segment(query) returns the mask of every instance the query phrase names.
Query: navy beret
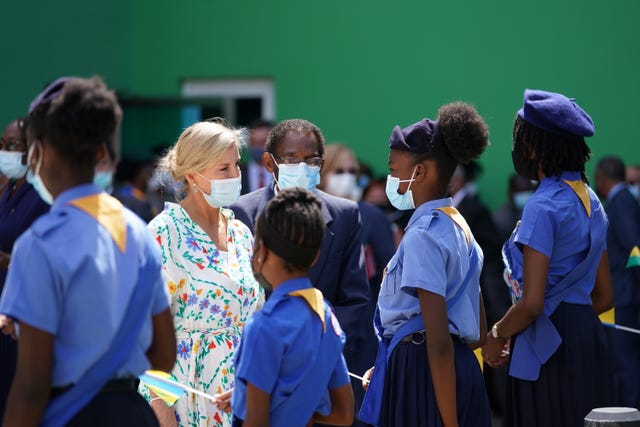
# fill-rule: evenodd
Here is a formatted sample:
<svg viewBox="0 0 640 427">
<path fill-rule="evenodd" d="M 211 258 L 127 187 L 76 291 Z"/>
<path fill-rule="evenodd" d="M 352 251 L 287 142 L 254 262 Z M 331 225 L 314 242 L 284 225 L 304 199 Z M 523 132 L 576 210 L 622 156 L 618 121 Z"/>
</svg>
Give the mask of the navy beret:
<svg viewBox="0 0 640 427">
<path fill-rule="evenodd" d="M 28 112 L 30 114 L 41 105 L 44 105 L 49 103 L 62 94 L 65 83 L 71 79 L 71 77 L 61 77 L 56 80 L 52 83 L 47 86 L 42 92 L 38 94 L 30 104 Z"/>
<path fill-rule="evenodd" d="M 403 129 L 398 126 L 395 126 L 390 137 L 389 144 L 389 148 L 416 153 L 423 153 L 431 151 L 434 147 L 435 143 L 435 136 L 437 128 L 437 122 L 426 118 Z"/>
<path fill-rule="evenodd" d="M 595 130 L 593 122 L 591 118 L 574 100 L 558 93 L 527 89 L 524 94 L 524 103 L 522 108 L 518 111 L 518 115 L 527 122 L 536 127 L 554 134 L 562 136 L 579 137 L 588 137 L 594 135 Z"/>
</svg>

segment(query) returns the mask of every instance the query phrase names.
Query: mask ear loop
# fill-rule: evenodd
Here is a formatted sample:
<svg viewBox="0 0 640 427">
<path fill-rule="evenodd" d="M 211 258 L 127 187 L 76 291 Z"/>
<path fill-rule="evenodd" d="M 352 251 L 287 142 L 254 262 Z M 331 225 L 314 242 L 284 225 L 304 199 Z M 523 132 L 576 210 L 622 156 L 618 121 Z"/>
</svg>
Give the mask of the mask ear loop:
<svg viewBox="0 0 640 427">
<path fill-rule="evenodd" d="M 415 173 L 417 169 L 417 164 L 415 167 L 414 165 L 414 170 L 413 170 L 411 178 L 408 180 L 404 180 L 404 181 L 405 182 L 409 181 L 409 185 L 406 191 L 410 191 L 412 183 L 413 182 L 415 181 L 414 176 L 415 178 Z M 404 182 L 402 181 L 400 181 L 400 182 Z"/>
</svg>

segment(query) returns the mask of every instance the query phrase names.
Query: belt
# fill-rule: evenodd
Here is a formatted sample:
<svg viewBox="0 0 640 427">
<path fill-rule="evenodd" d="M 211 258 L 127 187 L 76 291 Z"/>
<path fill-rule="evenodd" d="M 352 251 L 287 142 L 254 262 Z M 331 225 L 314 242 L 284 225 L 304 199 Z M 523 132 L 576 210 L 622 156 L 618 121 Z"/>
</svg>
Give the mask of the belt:
<svg viewBox="0 0 640 427">
<path fill-rule="evenodd" d="M 402 338 L 401 341 L 403 343 L 408 343 L 410 342 L 417 345 L 422 344 L 425 342 L 425 331 L 417 331 Z"/>
<path fill-rule="evenodd" d="M 423 329 L 423 331 L 417 331 L 406 336 L 401 339 L 400 342 L 405 343 L 411 343 L 416 345 L 423 344 L 426 339 L 426 333 Z M 458 340 L 464 343 L 465 341 L 458 336 L 451 333 L 452 340 Z"/>
<path fill-rule="evenodd" d="M 120 393 L 130 391 L 137 391 L 139 382 L 139 379 L 135 377 L 129 377 L 131 378 L 114 379 L 107 382 L 99 392 L 98 394 L 115 393 Z M 55 397 L 61 395 L 72 387 L 74 386 L 71 384 L 66 386 L 60 387 L 54 387 L 51 389 L 51 393 L 50 397 Z"/>
</svg>

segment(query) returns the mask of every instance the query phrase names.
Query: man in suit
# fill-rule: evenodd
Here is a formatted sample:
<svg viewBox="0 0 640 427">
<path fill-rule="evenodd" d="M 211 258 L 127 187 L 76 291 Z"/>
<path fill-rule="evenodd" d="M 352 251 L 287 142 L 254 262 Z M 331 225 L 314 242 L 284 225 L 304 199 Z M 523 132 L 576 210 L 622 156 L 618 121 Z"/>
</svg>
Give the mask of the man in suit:
<svg viewBox="0 0 640 427">
<path fill-rule="evenodd" d="M 616 157 L 605 157 L 598 162 L 595 174 L 596 190 L 599 196 L 606 199 L 605 210 L 609 220 L 607 236 L 607 248 L 614 295 L 615 320 L 616 324 L 640 330 L 640 273 L 639 260 L 632 252 L 640 246 L 640 206 L 627 187 L 625 179 L 625 166 L 621 159 Z M 640 404 L 640 339 L 637 335 L 623 331 L 617 330 L 612 332 L 613 337 L 615 370 L 620 392 L 620 405 L 638 408 Z"/>
<path fill-rule="evenodd" d="M 246 194 L 266 186 L 270 186 L 273 180 L 273 175 L 262 165 L 262 156 L 265 151 L 265 146 L 268 135 L 273 126 L 272 122 L 265 120 L 257 120 L 250 124 L 249 129 L 249 142 L 247 147 L 249 156 L 248 163 L 241 163 L 241 183 L 242 185 L 241 194 Z"/>
<path fill-rule="evenodd" d="M 320 179 L 319 173 L 323 163 L 324 148 L 325 140 L 319 128 L 306 120 L 295 119 L 283 121 L 275 125 L 269 134 L 262 157 L 263 166 L 275 176 L 275 183 L 242 196 L 231 208 L 238 219 L 243 222 L 253 231 L 258 216 L 279 189 L 298 186 L 311 190 L 321 201 L 326 228 L 325 235 L 318 260 L 310 270 L 309 275 L 314 286 L 322 291 L 325 298 L 332 304 L 336 315 L 347 337 L 344 353 L 347 363 L 351 368 L 355 350 L 355 343 L 364 333 L 364 328 L 371 327 L 371 319 L 366 319 L 369 291 L 364 261 L 359 210 L 355 202 L 330 195 L 315 188 Z"/>
</svg>

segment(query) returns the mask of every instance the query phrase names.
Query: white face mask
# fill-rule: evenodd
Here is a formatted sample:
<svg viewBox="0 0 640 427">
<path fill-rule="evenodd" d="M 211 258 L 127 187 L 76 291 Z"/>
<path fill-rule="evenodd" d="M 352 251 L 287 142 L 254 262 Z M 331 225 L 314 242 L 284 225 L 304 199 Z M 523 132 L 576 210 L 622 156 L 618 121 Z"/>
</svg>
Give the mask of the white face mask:
<svg viewBox="0 0 640 427">
<path fill-rule="evenodd" d="M 636 198 L 640 198 L 640 185 L 636 183 L 634 184 L 630 184 L 628 187 L 628 188 L 632 195 Z"/>
<path fill-rule="evenodd" d="M 296 187 L 301 187 L 311 191 L 320 183 L 320 166 L 310 166 L 305 162 L 301 162 L 295 165 L 279 164 L 273 159 L 278 168 L 278 177 L 276 181 L 279 189 L 282 189 Z"/>
<path fill-rule="evenodd" d="M 327 176 L 327 186 L 326 191 L 331 194 L 339 197 L 348 198 L 354 200 L 359 200 L 361 194 L 361 190 L 358 185 L 356 175 L 351 173 L 342 173 L 340 174 L 332 174 Z"/>
<path fill-rule="evenodd" d="M 392 206 L 399 210 L 407 210 L 414 209 L 415 207 L 411 189 L 411 183 L 415 180 L 414 177 L 416 169 L 414 168 L 411 178 L 407 180 L 401 180 L 388 174 L 385 192 Z M 410 183 L 405 193 L 399 195 L 398 190 L 401 182 L 408 182 Z"/>
<path fill-rule="evenodd" d="M 22 158 L 24 154 L 23 152 L 9 151 L 0 151 L 0 172 L 8 178 L 11 179 L 18 179 L 22 178 L 25 174 L 27 170 L 28 166 L 26 164 L 22 164 Z"/>
<path fill-rule="evenodd" d="M 42 152 L 42 146 L 40 142 L 34 140 L 34 142 L 29 149 L 28 153 L 27 164 L 30 165 L 33 154 L 35 147 L 38 146 L 40 153 L 36 167 L 33 173 L 29 170 L 29 173 L 27 175 L 27 180 L 33 187 L 43 201 L 50 205 L 53 203 L 53 197 L 41 179 L 39 175 L 40 168 L 42 164 L 43 159 Z"/>
<path fill-rule="evenodd" d="M 198 187 L 204 198 L 210 206 L 217 208 L 230 205 L 239 199 L 241 191 L 241 175 L 235 178 L 223 179 L 210 179 L 198 172 L 199 175 L 210 182 L 211 193 L 207 194 Z"/>
</svg>

